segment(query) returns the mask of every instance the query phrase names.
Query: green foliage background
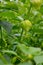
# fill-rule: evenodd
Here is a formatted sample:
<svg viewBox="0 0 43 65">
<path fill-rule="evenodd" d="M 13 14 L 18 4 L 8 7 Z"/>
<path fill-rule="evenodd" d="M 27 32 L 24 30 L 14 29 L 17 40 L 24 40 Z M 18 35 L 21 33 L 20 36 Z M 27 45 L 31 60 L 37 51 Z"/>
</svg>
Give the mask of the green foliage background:
<svg viewBox="0 0 43 65">
<path fill-rule="evenodd" d="M 36 6 L 32 5 L 33 4 L 29 1 L 31 0 L 12 0 L 14 1 L 6 0 L 2 0 L 4 1 L 0 1 L 0 64 L 2 65 L 6 65 L 4 64 L 9 65 L 43 65 L 43 0 L 42 1 L 42 2 L 39 6 L 35 5 Z M 25 31 L 23 28 L 22 30 L 21 23 L 22 22 L 26 20 L 29 20 L 32 24 L 32 26 L 29 31 Z M 25 27 L 26 29 L 26 26 Z"/>
</svg>

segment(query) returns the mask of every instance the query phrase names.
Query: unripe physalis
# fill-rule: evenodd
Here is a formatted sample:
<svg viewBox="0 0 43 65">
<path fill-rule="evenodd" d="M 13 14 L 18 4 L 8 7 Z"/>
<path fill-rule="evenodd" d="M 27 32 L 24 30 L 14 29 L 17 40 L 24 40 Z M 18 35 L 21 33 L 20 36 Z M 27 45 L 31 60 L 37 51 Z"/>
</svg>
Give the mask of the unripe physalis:
<svg viewBox="0 0 43 65">
<path fill-rule="evenodd" d="M 22 29 L 26 30 L 24 31 L 29 31 L 32 26 L 32 25 L 31 21 L 27 20 L 25 20 L 21 22 L 21 25 Z"/>
<path fill-rule="evenodd" d="M 31 0 L 29 1 L 33 4 L 32 5 L 39 7 L 41 5 L 42 1 L 43 0 Z"/>
<path fill-rule="evenodd" d="M 29 59 L 33 59 L 33 57 L 30 53 L 28 56 Z"/>
</svg>

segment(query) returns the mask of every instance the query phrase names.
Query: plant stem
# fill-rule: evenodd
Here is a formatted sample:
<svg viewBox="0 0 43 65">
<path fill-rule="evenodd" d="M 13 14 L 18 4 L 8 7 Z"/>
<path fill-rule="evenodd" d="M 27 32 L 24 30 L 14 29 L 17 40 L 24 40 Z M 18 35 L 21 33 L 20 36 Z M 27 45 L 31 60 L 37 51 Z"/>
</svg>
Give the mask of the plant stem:
<svg viewBox="0 0 43 65">
<path fill-rule="evenodd" d="M 1 28 L 1 38 L 2 40 L 2 26 Z M 1 41 L 1 42 L 2 42 L 3 41 Z"/>
<path fill-rule="evenodd" d="M 30 15 L 31 7 L 32 9 L 32 5 L 31 3 L 28 11 L 28 17 Z"/>
<path fill-rule="evenodd" d="M 1 44 L 0 49 L 2 49 L 2 27 L 0 25 L 0 46 Z"/>
<path fill-rule="evenodd" d="M 21 41 L 23 33 L 23 29 L 22 28 L 21 35 L 19 41 Z"/>
</svg>

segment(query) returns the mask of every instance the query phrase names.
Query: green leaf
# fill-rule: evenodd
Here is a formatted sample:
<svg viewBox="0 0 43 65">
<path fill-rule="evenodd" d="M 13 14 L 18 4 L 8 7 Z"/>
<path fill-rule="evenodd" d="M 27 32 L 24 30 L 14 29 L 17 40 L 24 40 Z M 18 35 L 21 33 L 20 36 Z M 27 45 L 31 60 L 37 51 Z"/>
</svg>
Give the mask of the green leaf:
<svg viewBox="0 0 43 65">
<path fill-rule="evenodd" d="M 3 62 L 0 58 L 0 64 L 3 65 L 5 64 Z"/>
<path fill-rule="evenodd" d="M 28 62 L 24 62 L 17 65 L 32 65 L 34 64 L 30 61 Z"/>
<path fill-rule="evenodd" d="M 43 15 L 43 5 L 41 5 L 40 11 Z"/>
<path fill-rule="evenodd" d="M 35 60 L 36 64 L 43 63 L 43 55 L 39 55 L 41 56 L 35 56 L 34 58 L 34 62 Z"/>
<path fill-rule="evenodd" d="M 30 54 L 34 55 L 38 54 L 41 50 L 40 48 L 30 47 L 27 46 L 23 44 L 19 44 L 18 46 L 21 51 L 25 54 L 27 55 Z"/>
<path fill-rule="evenodd" d="M 42 65 L 42 63 L 38 63 L 40 64 L 35 64 L 38 65 Z"/>
<path fill-rule="evenodd" d="M 12 64 L 5 64 L 2 60 L 1 58 L 0 60 L 0 64 L 3 65 L 14 65 Z"/>
<path fill-rule="evenodd" d="M 4 56 L 0 53 L 0 58 L 2 61 L 1 62 L 5 63 L 3 64 L 8 64 L 8 63 Z"/>
<path fill-rule="evenodd" d="M 9 50 L 2 50 L 3 53 L 7 53 L 17 55 L 17 53 L 13 51 Z"/>
<path fill-rule="evenodd" d="M 18 11 L 16 10 L 18 10 L 18 6 L 17 6 L 16 2 L 8 2 L 10 1 L 6 2 L 0 3 L 0 9 L 12 10 Z"/>
<path fill-rule="evenodd" d="M 43 23 L 39 23 L 41 24 L 34 24 L 33 29 L 32 29 L 35 33 L 42 34 L 43 34 Z M 40 20 L 40 22 L 41 22 L 41 21 Z"/>
</svg>

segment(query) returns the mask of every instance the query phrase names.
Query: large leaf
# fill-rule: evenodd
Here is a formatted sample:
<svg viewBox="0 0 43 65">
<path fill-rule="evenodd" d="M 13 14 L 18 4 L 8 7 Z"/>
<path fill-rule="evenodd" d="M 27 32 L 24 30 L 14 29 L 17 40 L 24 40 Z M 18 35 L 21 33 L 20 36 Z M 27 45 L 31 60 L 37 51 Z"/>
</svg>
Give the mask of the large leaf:
<svg viewBox="0 0 43 65">
<path fill-rule="evenodd" d="M 25 54 L 27 55 L 30 54 L 34 55 L 38 54 L 41 50 L 40 48 L 30 47 L 27 46 L 23 44 L 19 44 L 18 46 L 21 51 Z"/>
<path fill-rule="evenodd" d="M 35 60 L 36 64 L 43 63 L 43 55 L 39 55 L 41 56 L 35 56 L 34 58 L 34 62 Z"/>
<path fill-rule="evenodd" d="M 17 65 L 32 65 L 34 64 L 30 61 L 28 62 L 24 62 Z"/>
</svg>

